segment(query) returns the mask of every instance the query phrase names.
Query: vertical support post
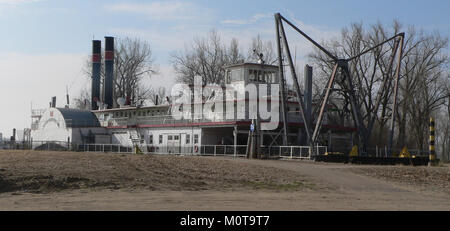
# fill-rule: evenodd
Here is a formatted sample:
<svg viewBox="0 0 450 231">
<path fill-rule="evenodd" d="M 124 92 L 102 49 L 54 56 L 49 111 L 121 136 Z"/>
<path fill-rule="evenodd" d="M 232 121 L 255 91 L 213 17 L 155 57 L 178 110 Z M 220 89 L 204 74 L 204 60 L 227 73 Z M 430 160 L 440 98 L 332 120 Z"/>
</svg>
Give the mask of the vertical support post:
<svg viewBox="0 0 450 231">
<path fill-rule="evenodd" d="M 337 62 L 334 66 L 331 76 L 328 82 L 327 87 L 324 98 L 322 102 L 316 124 L 312 137 L 312 142 L 313 144 L 316 143 L 320 129 L 324 113 L 327 102 L 332 90 L 334 82 L 335 77 L 337 72 L 338 64 Z"/>
<path fill-rule="evenodd" d="M 429 139 L 429 166 L 434 166 L 436 161 L 435 144 L 435 123 L 434 118 L 430 117 L 430 123 L 429 128 L 430 132 Z"/>
<path fill-rule="evenodd" d="M 286 93 L 285 91 L 286 89 L 284 76 L 283 61 L 281 43 L 281 38 L 280 34 L 279 29 L 281 23 L 280 16 L 279 14 L 275 14 L 276 36 L 277 49 L 278 57 L 278 61 L 279 71 L 278 75 L 279 82 L 281 86 L 280 88 L 281 96 L 281 111 L 283 123 L 283 145 L 287 145 L 287 115 L 285 105 L 286 101 Z"/>
<path fill-rule="evenodd" d="M 385 146 L 385 156 L 386 158 L 388 156 L 387 152 L 388 154 L 387 150 L 387 146 Z"/>
<path fill-rule="evenodd" d="M 395 124 L 395 119 L 397 108 L 397 101 L 398 87 L 399 77 L 403 52 L 404 37 L 404 33 L 400 36 L 399 55 L 396 73 L 395 72 L 394 92 L 393 107 L 392 112 L 391 127 L 389 141 L 389 146 L 388 151 L 390 156 L 391 155 L 392 157 L 392 152 L 393 140 Z"/>
<path fill-rule="evenodd" d="M 290 151 L 290 157 L 292 160 L 293 156 L 293 146 L 291 146 Z"/>
<path fill-rule="evenodd" d="M 343 79 L 345 85 L 347 89 L 348 94 L 347 94 L 350 100 L 351 107 L 352 113 L 355 123 L 359 140 L 362 144 L 361 143 L 359 147 L 363 151 L 358 153 L 366 153 L 366 149 L 368 145 L 368 135 L 367 128 L 364 124 L 363 122 L 363 118 L 361 114 L 360 109 L 358 105 L 358 99 L 354 93 L 354 89 L 352 79 L 349 68 L 348 67 L 348 63 L 349 62 L 345 61 L 344 62 L 340 64 L 340 66 L 343 72 L 344 76 L 342 76 L 346 79 Z"/>
<path fill-rule="evenodd" d="M 306 121 L 308 125 L 308 128 L 312 129 L 312 73 L 313 69 L 312 66 L 306 65 L 305 64 L 304 75 L 304 97 L 305 111 Z M 304 143 L 305 139 L 303 139 Z"/>
<path fill-rule="evenodd" d="M 236 124 L 234 127 L 234 157 L 236 157 L 237 153 L 237 141 L 238 129 Z"/>
<path fill-rule="evenodd" d="M 330 129 L 328 132 L 328 142 L 327 149 L 331 150 L 332 152 L 332 147 L 331 149 L 332 145 L 332 134 Z"/>
<path fill-rule="evenodd" d="M 312 144 L 311 133 L 310 128 L 308 125 L 307 119 L 305 115 L 305 109 L 304 102 L 302 99 L 303 95 L 299 87 L 299 85 L 295 70 L 287 40 L 283 25 L 281 21 L 280 22 L 279 27 L 280 27 L 283 40 L 284 44 L 284 48 L 286 51 L 287 57 L 288 59 L 291 72 L 292 78 L 294 81 L 294 85 L 296 92 L 297 98 L 300 108 L 300 114 L 303 120 L 305 129 L 307 135 L 308 143 Z"/>
<path fill-rule="evenodd" d="M 378 157 L 378 146 L 376 144 L 376 157 Z"/>
</svg>

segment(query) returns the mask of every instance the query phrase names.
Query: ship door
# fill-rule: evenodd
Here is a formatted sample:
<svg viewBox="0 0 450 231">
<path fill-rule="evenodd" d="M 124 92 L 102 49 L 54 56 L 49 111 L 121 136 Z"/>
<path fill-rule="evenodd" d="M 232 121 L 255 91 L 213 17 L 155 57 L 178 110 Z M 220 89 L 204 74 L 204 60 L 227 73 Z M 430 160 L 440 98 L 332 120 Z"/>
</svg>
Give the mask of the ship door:
<svg viewBox="0 0 450 231">
<path fill-rule="evenodd" d="M 180 153 L 180 135 L 178 134 L 169 134 L 168 137 L 167 146 L 168 144 L 168 153 L 176 154 Z"/>
</svg>

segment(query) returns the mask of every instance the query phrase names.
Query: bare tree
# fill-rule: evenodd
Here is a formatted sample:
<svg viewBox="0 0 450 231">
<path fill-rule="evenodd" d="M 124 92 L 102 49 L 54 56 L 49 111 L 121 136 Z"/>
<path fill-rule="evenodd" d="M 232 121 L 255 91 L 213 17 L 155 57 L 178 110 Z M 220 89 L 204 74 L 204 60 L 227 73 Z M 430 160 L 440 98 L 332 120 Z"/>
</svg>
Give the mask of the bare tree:
<svg viewBox="0 0 450 231">
<path fill-rule="evenodd" d="M 89 89 L 85 88 L 80 91 L 79 95 L 72 100 L 73 107 L 77 108 L 78 109 L 86 110 L 90 109 L 91 103 L 91 98 L 90 96 L 91 94 Z"/>
<path fill-rule="evenodd" d="M 237 39 L 236 38 L 232 38 L 230 45 L 228 49 L 227 55 L 227 63 L 231 64 L 242 63 L 244 60 L 244 58 L 240 51 L 239 47 L 239 43 Z"/>
<path fill-rule="evenodd" d="M 195 38 L 193 42 L 189 48 L 185 48 L 185 52 L 177 52 L 171 55 L 171 61 L 175 72 L 178 74 L 177 81 L 183 83 L 192 84 L 195 76 L 201 76 L 204 84 L 211 83 L 220 84 L 224 84 L 224 74 L 225 76 L 224 66 L 231 64 L 242 62 L 242 56 L 239 50 L 237 39 L 233 39 L 229 48 L 228 48 L 222 43 L 217 31 L 212 30 L 206 38 Z"/>
<path fill-rule="evenodd" d="M 117 99 L 121 97 L 126 99 L 128 105 L 137 105 L 141 104 L 149 98 L 151 88 L 145 84 L 145 79 L 149 80 L 157 71 L 153 65 L 154 61 L 152 55 L 152 51 L 149 43 L 140 39 L 127 37 L 122 39 L 118 38 L 116 39 L 114 68 L 114 102 L 117 102 Z M 87 59 L 84 66 L 83 71 L 88 78 L 91 78 L 92 64 L 91 59 Z M 79 99 L 83 97 L 90 100 L 90 91 L 83 90 L 80 94 Z M 102 65 L 101 76 L 101 86 L 103 86 L 105 75 L 104 65 Z"/>
<path fill-rule="evenodd" d="M 423 31 L 417 32 L 412 26 L 408 30 L 408 38 L 405 44 L 405 52 L 403 60 L 403 75 L 400 84 L 400 89 L 399 96 L 400 107 L 397 114 L 399 126 L 399 145 L 414 144 L 417 148 L 424 149 L 426 146 L 428 138 L 428 123 L 430 116 L 439 110 L 444 103 L 447 95 L 448 78 L 444 78 L 445 74 L 445 66 L 449 62 L 449 58 L 444 51 L 448 44 L 448 39 L 442 39 L 438 33 L 426 35 Z"/>
<path fill-rule="evenodd" d="M 390 95 L 389 89 L 381 87 L 382 79 L 392 77 L 392 70 L 388 70 L 388 63 L 389 56 L 393 51 L 393 43 L 389 43 L 389 45 L 375 49 L 365 55 L 360 56 L 349 63 L 349 67 L 354 84 L 355 94 L 357 98 L 357 105 L 360 109 L 366 127 L 369 140 L 377 118 L 377 113 L 380 109 L 375 103 L 379 94 L 387 99 Z M 379 25 L 374 25 L 368 30 L 363 27 L 362 23 L 353 23 L 349 28 L 344 28 L 341 33 L 341 37 L 326 44 L 327 49 L 331 51 L 337 57 L 351 57 L 356 55 L 369 48 L 374 46 L 387 39 L 389 34 L 386 30 Z M 341 81 L 337 81 L 335 86 L 337 90 L 335 99 L 330 101 L 331 104 L 341 108 L 339 115 L 341 122 L 343 117 L 351 118 L 349 101 L 346 90 L 346 86 Z M 328 79 L 331 73 L 332 68 L 332 64 L 327 56 L 317 49 L 309 56 L 321 71 L 322 78 Z M 381 111 L 386 111 L 387 104 L 382 104 Z M 337 80 L 342 78 L 341 73 L 338 73 Z M 397 32 L 395 28 L 392 34 Z"/>
<path fill-rule="evenodd" d="M 165 87 L 160 87 L 156 89 L 151 89 L 150 92 L 149 97 L 149 101 L 155 105 L 159 105 L 163 103 L 163 102 L 167 102 L 166 97 L 168 97 L 167 92 Z"/>
<path fill-rule="evenodd" d="M 127 37 L 127 38 L 118 40 L 115 57 L 115 74 L 114 78 L 115 88 L 115 98 L 123 97 L 127 99 L 131 105 L 139 104 L 148 99 L 150 91 L 150 88 L 143 83 L 146 78 L 150 79 L 151 75 L 156 73 L 153 64 L 152 51 L 149 43 L 138 39 L 132 39 Z"/>
<path fill-rule="evenodd" d="M 265 41 L 262 40 L 260 35 L 258 34 L 256 37 L 252 38 L 252 43 L 248 50 L 247 61 L 252 62 L 257 62 L 259 58 L 258 57 L 255 53 L 259 54 L 263 54 L 263 60 L 264 60 L 266 64 L 273 64 L 277 59 L 275 51 L 274 46 L 271 40 Z"/>
<path fill-rule="evenodd" d="M 414 138 L 416 147 L 423 149 L 426 142 L 428 120 L 432 112 L 437 110 L 443 104 L 443 100 L 446 96 L 444 86 L 448 86 L 448 79 L 444 79 L 442 74 L 445 69 L 445 64 L 449 62 L 444 50 L 447 46 L 448 41 L 437 34 L 428 35 L 416 32 L 414 27 L 410 27 L 406 33 L 399 90 L 398 109 L 396 115 L 399 133 L 398 138 L 398 145 L 402 146 L 408 143 L 408 134 Z M 377 143 L 384 143 L 387 132 L 386 125 L 392 117 L 392 84 L 383 85 L 383 80 L 392 77 L 396 67 L 388 64 L 394 53 L 394 40 L 349 63 L 350 70 L 354 83 L 358 104 L 368 131 L 369 137 L 376 126 L 378 133 L 378 139 L 371 139 Z M 342 30 L 341 37 L 326 44 L 327 49 L 338 57 L 350 57 L 389 38 L 400 31 L 402 27 L 399 22 L 394 21 L 393 26 L 389 28 L 379 23 L 371 26 L 368 30 L 361 24 L 352 24 L 349 29 L 345 28 Z M 325 79 L 329 78 L 332 65 L 325 56 L 317 49 L 309 56 L 319 69 L 320 76 Z M 337 91 L 338 98 L 346 100 L 346 95 L 341 91 Z M 343 89 L 338 82 L 336 89 Z M 342 112 L 350 112 L 344 107 Z M 376 103 L 378 98 L 380 99 L 378 107 Z M 347 114 L 347 118 L 351 118 L 351 114 Z M 342 104 L 348 106 L 347 102 Z"/>
</svg>

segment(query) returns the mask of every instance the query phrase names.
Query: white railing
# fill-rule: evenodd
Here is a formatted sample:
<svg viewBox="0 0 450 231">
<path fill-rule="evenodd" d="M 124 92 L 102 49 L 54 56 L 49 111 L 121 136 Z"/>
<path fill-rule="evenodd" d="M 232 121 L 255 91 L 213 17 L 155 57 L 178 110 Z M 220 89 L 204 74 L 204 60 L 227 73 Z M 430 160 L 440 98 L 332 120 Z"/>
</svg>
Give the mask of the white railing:
<svg viewBox="0 0 450 231">
<path fill-rule="evenodd" d="M 246 154 L 246 145 L 236 145 L 236 150 L 234 145 L 212 145 L 190 146 L 163 146 L 143 145 L 139 145 L 140 151 L 145 154 L 165 154 L 188 155 L 193 155 L 216 156 L 225 156 L 244 157 Z M 102 152 L 125 153 L 135 153 L 136 151 L 134 147 L 130 146 L 125 146 L 118 144 L 85 144 L 78 146 L 78 150 L 88 152 Z"/>
<path fill-rule="evenodd" d="M 139 145 L 140 151 L 145 154 L 165 154 L 188 155 L 213 156 L 222 156 L 245 157 L 247 152 L 247 145 L 222 145 L 176 146 L 163 146 L 143 145 Z M 312 156 L 324 154 L 327 150 L 325 146 L 316 146 L 312 148 L 308 146 L 271 146 L 273 147 L 264 146 L 260 148 L 261 156 L 295 159 L 311 159 Z M 117 144 L 84 144 L 77 147 L 78 151 L 93 152 L 131 153 L 135 153 L 136 151 L 134 147 L 130 146 L 124 146 Z"/>
<path fill-rule="evenodd" d="M 203 118 L 186 118 L 176 119 L 171 115 L 161 115 L 159 116 L 145 116 L 129 117 L 131 118 L 125 117 L 121 117 L 111 118 L 107 120 L 100 120 L 101 126 L 130 126 L 138 124 L 153 125 L 164 125 L 185 124 L 200 123 L 223 122 L 248 121 L 251 121 L 248 119 L 228 119 L 223 116 L 212 116 L 209 118 L 201 117 Z"/>
<path fill-rule="evenodd" d="M 46 110 L 47 109 L 32 109 L 31 111 L 31 115 L 34 117 L 38 117 L 43 115 Z"/>
<path fill-rule="evenodd" d="M 270 147 L 264 146 L 261 149 L 262 153 L 270 156 L 271 157 L 276 157 L 294 159 L 312 159 L 310 158 L 316 155 L 321 155 L 328 151 L 326 146 L 316 146 L 312 148 L 309 146 L 274 146 Z"/>
</svg>

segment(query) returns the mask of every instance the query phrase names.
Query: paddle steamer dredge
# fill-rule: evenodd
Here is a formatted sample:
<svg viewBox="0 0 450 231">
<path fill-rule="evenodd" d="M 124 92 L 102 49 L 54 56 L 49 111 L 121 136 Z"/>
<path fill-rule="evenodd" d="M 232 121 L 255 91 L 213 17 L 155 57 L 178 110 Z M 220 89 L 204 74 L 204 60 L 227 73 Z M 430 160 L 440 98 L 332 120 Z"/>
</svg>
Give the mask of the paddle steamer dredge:
<svg viewBox="0 0 450 231">
<path fill-rule="evenodd" d="M 54 97 L 49 108 L 44 110 L 32 110 L 32 122 L 31 137 L 34 149 L 42 147 L 41 143 L 55 142 L 64 143 L 73 147 L 79 147 L 91 149 L 98 151 L 112 151 L 129 150 L 137 147 L 144 153 L 212 153 L 245 154 L 252 122 L 248 117 L 250 100 L 247 95 L 243 98 L 239 98 L 223 89 L 227 97 L 217 99 L 217 97 L 202 98 L 200 103 L 204 105 L 222 100 L 224 110 L 219 110 L 213 106 L 204 108 L 203 116 L 194 119 L 192 115 L 179 119 L 174 119 L 171 110 L 173 105 L 172 100 L 150 106 L 141 106 L 125 105 L 124 99 L 113 100 L 114 38 L 105 36 L 105 52 L 104 56 L 105 78 L 102 97 L 100 95 L 101 41 L 93 40 L 92 71 L 92 101 L 91 110 L 83 110 L 68 108 L 57 108 Z M 236 88 L 244 88 L 249 84 L 279 84 L 279 67 L 262 63 L 242 63 L 225 67 L 226 78 L 225 83 Z M 322 128 L 321 145 L 325 146 L 330 150 L 348 150 L 352 145 L 352 139 L 355 129 L 344 124 L 333 124 L 325 118 Z M 299 103 L 294 99 L 295 95 L 289 91 L 285 108 L 287 112 L 287 145 L 297 146 L 306 145 L 303 122 L 299 112 Z M 277 109 L 280 114 L 280 121 L 274 130 L 262 131 L 259 134 L 261 145 L 266 147 L 281 146 L 283 142 L 280 133 L 282 127 L 281 114 L 281 109 Z M 315 106 L 311 101 L 312 87 L 312 67 L 305 66 L 305 101 L 306 111 L 310 116 Z M 245 110 L 246 118 L 240 119 L 235 117 L 231 119 L 225 115 L 230 108 L 225 106 L 232 105 L 233 113 L 241 109 Z M 279 100 L 279 98 L 271 97 L 269 92 L 268 101 Z M 181 106 L 194 108 L 193 103 Z"/>
</svg>

